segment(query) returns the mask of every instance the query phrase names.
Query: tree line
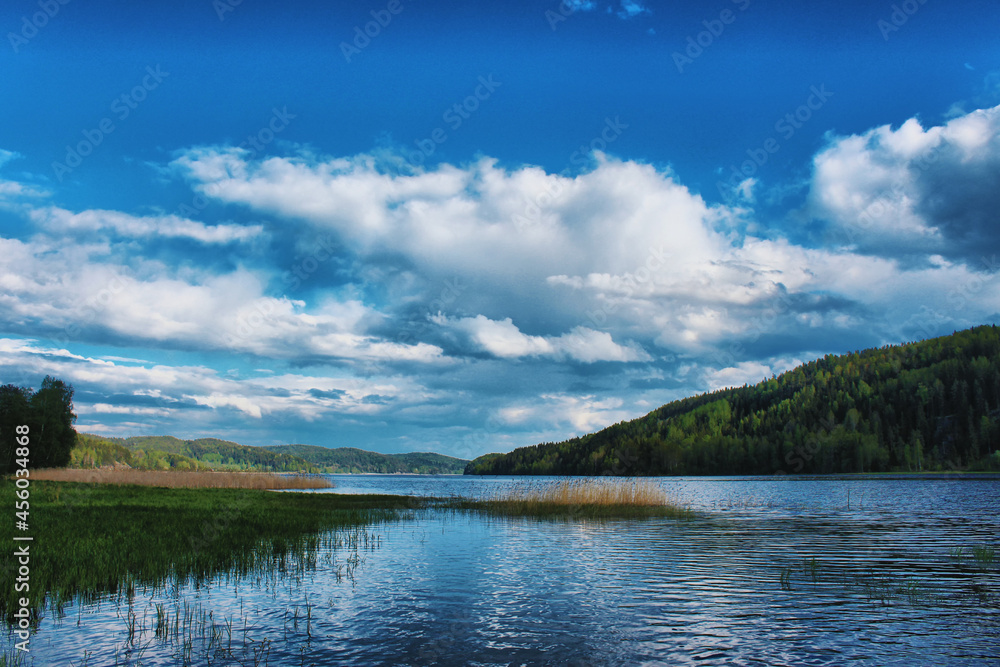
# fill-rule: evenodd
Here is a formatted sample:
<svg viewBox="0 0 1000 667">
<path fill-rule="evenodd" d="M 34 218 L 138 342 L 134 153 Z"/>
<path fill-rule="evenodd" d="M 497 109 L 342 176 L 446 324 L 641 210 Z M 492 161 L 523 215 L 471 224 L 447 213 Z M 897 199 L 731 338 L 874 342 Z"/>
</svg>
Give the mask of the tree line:
<svg viewBox="0 0 1000 667">
<path fill-rule="evenodd" d="M 27 468 L 65 467 L 69 462 L 71 452 L 76 440 L 76 432 L 73 427 L 76 417 L 73 411 L 73 386 L 46 375 L 37 392 L 29 388 L 8 384 L 0 386 L 0 474 L 10 474 L 20 467 L 14 460 L 23 458 L 16 456 L 16 427 L 25 425 L 29 427 L 29 452 Z"/>
<path fill-rule="evenodd" d="M 984 326 L 929 340 L 838 355 L 829 355 L 752 386 L 725 389 L 669 403 L 643 417 L 611 426 L 601 431 L 557 443 L 550 442 L 477 458 L 466 466 L 466 474 L 610 475 L 685 475 L 883 472 L 908 472 L 954 470 L 1000 470 L 1000 333 L 996 326 Z"/>
</svg>

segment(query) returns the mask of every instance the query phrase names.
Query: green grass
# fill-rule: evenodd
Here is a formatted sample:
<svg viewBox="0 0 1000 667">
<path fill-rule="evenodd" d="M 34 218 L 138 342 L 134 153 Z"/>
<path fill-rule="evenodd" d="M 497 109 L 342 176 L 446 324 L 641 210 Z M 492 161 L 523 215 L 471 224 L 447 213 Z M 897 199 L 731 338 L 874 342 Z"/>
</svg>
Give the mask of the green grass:
<svg viewBox="0 0 1000 667">
<path fill-rule="evenodd" d="M 244 489 L 179 489 L 32 481 L 30 489 L 30 529 L 18 535 L 32 535 L 29 602 L 36 615 L 47 606 L 57 607 L 79 596 L 88 601 L 103 593 L 129 594 L 138 586 L 160 586 L 169 582 L 200 581 L 225 572 L 243 573 L 300 566 L 334 532 L 401 518 L 404 510 L 419 506 L 419 501 L 404 496 L 282 493 Z M 10 623 L 17 599 L 25 594 L 14 592 L 14 559 L 8 556 L 0 570 L 0 614 Z M 0 541 L 13 545 L 15 488 L 10 479 L 0 482 L 0 507 L 9 508 L 8 520 L 0 522 Z"/>
<path fill-rule="evenodd" d="M 972 547 L 972 554 L 974 560 L 980 568 L 985 570 L 990 568 L 993 564 L 995 560 L 995 548 L 988 545 L 981 546 L 976 546 Z"/>
</svg>

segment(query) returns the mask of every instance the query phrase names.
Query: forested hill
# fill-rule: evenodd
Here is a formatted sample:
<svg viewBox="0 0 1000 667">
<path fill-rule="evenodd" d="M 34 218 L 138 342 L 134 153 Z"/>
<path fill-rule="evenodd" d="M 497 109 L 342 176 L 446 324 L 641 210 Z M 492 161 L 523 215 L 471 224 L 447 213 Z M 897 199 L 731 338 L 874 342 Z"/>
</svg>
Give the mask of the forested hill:
<svg viewBox="0 0 1000 667">
<path fill-rule="evenodd" d="M 272 451 L 267 448 L 242 445 L 233 442 L 212 438 L 202 438 L 194 440 L 184 440 L 171 436 L 138 436 L 125 439 L 103 437 L 81 434 L 76 447 L 75 465 L 107 464 L 112 462 L 108 458 L 137 467 L 153 469 L 177 468 L 204 468 L 222 470 L 244 470 L 287 471 L 316 471 L 308 462 L 298 457 Z"/>
<path fill-rule="evenodd" d="M 330 448 L 308 445 L 248 446 L 213 438 L 183 440 L 170 436 L 138 436 L 125 439 L 77 433 L 70 462 L 71 466 L 85 468 L 121 464 L 143 469 L 190 469 L 349 473 L 371 472 L 376 473 L 462 474 L 468 460 L 431 453 L 409 453 L 389 455 L 352 448 Z"/>
<path fill-rule="evenodd" d="M 331 473 L 404 473 L 427 474 L 461 474 L 465 468 L 467 460 L 431 453 L 384 454 L 352 448 L 329 448 L 307 445 L 282 445 L 267 447 L 268 450 L 302 458 L 310 463 Z"/>
<path fill-rule="evenodd" d="M 671 475 L 817 473 L 950 470 L 1000 470 L 1000 331 L 994 326 L 983 326 L 935 339 L 841 355 L 829 355 L 755 385 L 722 390 L 669 403 L 643 417 L 570 440 L 520 448 L 506 454 L 491 454 L 475 459 L 466 468 L 466 474 L 623 475 Z"/>
</svg>

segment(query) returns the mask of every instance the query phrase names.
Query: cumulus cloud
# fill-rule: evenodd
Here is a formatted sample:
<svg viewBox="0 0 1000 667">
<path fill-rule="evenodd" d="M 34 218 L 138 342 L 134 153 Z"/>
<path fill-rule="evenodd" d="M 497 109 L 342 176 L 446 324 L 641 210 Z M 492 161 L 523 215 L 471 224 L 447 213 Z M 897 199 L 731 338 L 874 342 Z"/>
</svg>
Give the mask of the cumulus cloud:
<svg viewBox="0 0 1000 667">
<path fill-rule="evenodd" d="M 263 212 L 304 220 L 324 230 L 332 230 L 364 257 L 373 257 L 386 251 L 402 254 L 424 270 L 483 273 L 502 278 L 517 276 L 543 278 L 549 274 L 599 270 L 615 272 L 628 271 L 644 260 L 648 243 L 706 257 L 724 241 L 709 230 L 727 211 L 712 208 L 667 174 L 660 173 L 651 166 L 603 158 L 595 170 L 573 178 L 550 174 L 534 166 L 508 171 L 486 158 L 465 168 L 445 164 L 431 171 L 403 174 L 380 172 L 373 157 L 363 156 L 316 161 L 307 157 L 272 158 L 262 161 L 248 161 L 244 152 L 236 150 L 195 149 L 177 158 L 172 165 L 203 193 L 226 203 L 244 204 Z"/>
<path fill-rule="evenodd" d="M 570 359 L 586 363 L 601 361 L 648 361 L 652 358 L 636 344 L 623 346 L 614 342 L 610 334 L 583 327 L 576 327 L 571 331 L 556 337 L 529 335 L 522 333 L 509 317 L 497 322 L 480 314 L 474 318 L 464 318 L 453 321 L 438 319 L 439 323 L 466 334 L 478 348 L 497 357 L 510 359 L 524 357 L 548 357 L 560 359 Z"/>
<path fill-rule="evenodd" d="M 728 367 L 708 370 L 704 375 L 704 379 L 710 391 L 732 387 L 739 387 L 745 385 L 752 385 L 793 368 L 808 360 L 808 356 L 805 360 L 784 358 L 759 361 L 743 361 Z"/>
<path fill-rule="evenodd" d="M 857 135 L 834 138 L 814 159 L 814 174 L 809 195 L 812 213 L 830 223 L 831 241 L 866 253 L 923 261 L 934 254 L 978 264 L 983 255 L 1000 251 L 1000 226 L 996 226 L 996 211 L 1000 209 L 1000 191 L 994 185 L 1000 181 L 1000 106 L 963 114 L 942 125 L 925 128 L 913 117 L 894 130 L 888 124 Z"/>
<path fill-rule="evenodd" d="M 171 166 L 197 189 L 223 203 L 245 205 L 266 214 L 301 220 L 321 231 L 333 233 L 370 267 L 384 261 L 407 265 L 434 286 L 455 275 L 489 288 L 467 291 L 454 311 L 430 322 L 462 333 L 481 351 L 499 358 L 527 357 L 645 362 L 652 348 L 703 354 L 729 341 L 774 336 L 797 337 L 808 331 L 846 332 L 881 312 L 886 333 L 917 303 L 944 308 L 948 290 L 961 289 L 968 279 L 968 269 L 944 263 L 909 265 L 893 254 L 859 253 L 840 243 L 831 248 L 804 248 L 781 238 L 763 239 L 734 234 L 732 222 L 747 212 L 723 206 L 709 206 L 666 171 L 600 156 L 592 171 L 572 177 L 549 174 L 534 166 L 505 170 L 487 157 L 464 167 L 445 164 L 424 172 L 384 172 L 370 156 L 322 159 L 310 154 L 253 161 L 238 149 L 198 148 L 180 154 Z M 881 183 L 888 183 L 933 146 L 941 133 L 967 163 L 986 164 L 993 151 L 985 149 L 993 113 L 949 122 L 946 130 L 923 131 L 913 120 L 894 132 L 887 127 L 834 143 L 817 157 L 812 202 L 830 212 L 861 205 Z M 891 237 L 913 232 L 920 239 L 940 234 L 918 217 L 926 202 L 909 218 L 894 218 Z M 954 320 L 972 322 L 995 306 L 997 288 L 989 286 L 974 309 L 950 313 Z M 938 284 L 929 303 L 925 286 Z M 409 291 L 407 299 L 434 299 Z M 855 178 L 861 170 L 872 173 L 871 178 Z"/>
<path fill-rule="evenodd" d="M 264 230 L 261 224 L 245 226 L 233 224 L 208 225 L 174 215 L 154 216 L 134 216 L 115 211 L 101 210 L 88 210 L 76 213 L 56 207 L 46 207 L 31 211 L 30 216 L 42 229 L 57 234 L 78 234 L 90 232 L 110 232 L 122 237 L 133 238 L 184 238 L 207 244 L 220 244 L 249 241 L 261 235 Z"/>
<path fill-rule="evenodd" d="M 308 152 L 264 158 L 236 148 L 202 147 L 181 151 L 165 169 L 213 202 L 222 219 L 204 223 L 173 216 L 134 215 L 108 210 L 68 211 L 18 183 L 0 181 L 0 201 L 26 223 L 15 238 L 0 237 L 0 334 L 2 367 L 51 373 L 95 390 L 79 398 L 82 425 L 109 433 L 164 432 L 182 413 L 194 424 L 210 424 L 221 415 L 258 424 L 280 419 L 382 433 L 403 422 L 434 430 L 436 442 L 485 431 L 463 455 L 576 434 L 639 414 L 680 395 L 757 380 L 823 352 L 931 336 L 991 320 L 1000 312 L 997 246 L 998 109 L 984 109 L 927 129 L 915 120 L 834 139 L 815 157 L 808 206 L 832 233 L 823 245 L 791 242 L 779 226 L 746 209 L 707 203 L 665 168 L 598 155 L 589 171 L 570 177 L 532 166 L 502 167 L 491 158 L 423 170 L 387 169 L 373 156 L 321 157 Z M 301 240 L 312 233 L 326 238 L 322 263 Z M 425 441 L 400 427 L 398 446 L 413 449 Z M 295 290 L 281 291 L 292 266 L 305 269 Z M 210 368 L 189 362 L 162 360 L 172 354 L 215 360 Z M 230 223 L 226 207 L 268 225 Z M 192 250 L 226 257 L 217 263 L 191 261 Z M 77 345 L 104 346 L 108 355 L 81 354 Z M 747 181 L 743 205 L 752 205 L 757 185 Z"/>
<path fill-rule="evenodd" d="M 18 376 L 32 379 L 20 382 L 28 386 L 48 373 L 77 386 L 76 408 L 84 426 L 109 415 L 147 418 L 147 428 L 161 422 L 155 418 L 190 419 L 200 421 L 198 406 L 209 408 L 208 412 L 229 412 L 256 419 L 282 415 L 311 421 L 334 414 L 348 415 L 361 414 L 374 415 L 439 397 L 408 377 L 390 380 L 349 377 L 320 377 L 287 374 L 268 377 L 232 378 L 204 366 L 171 366 L 151 363 L 125 364 L 102 358 L 76 354 L 62 348 L 52 347 L 31 339 L 0 338 L 0 352 L 7 381 Z M 118 397 L 115 405 L 102 400 L 88 401 L 85 396 L 101 392 Z M 80 388 L 88 389 L 81 401 Z"/>
<path fill-rule="evenodd" d="M 366 331 L 384 317 L 373 308 L 353 299 L 337 300 L 332 295 L 308 307 L 307 303 L 265 293 L 266 277 L 242 268 L 218 274 L 207 271 L 176 271 L 140 263 L 136 269 L 107 260 L 107 245 L 86 246 L 0 238 L 0 306 L 0 322 L 6 330 L 31 335 L 43 334 L 57 340 L 122 341 L 138 344 L 261 356 L 265 358 L 330 363 L 338 360 L 431 363 L 441 361 L 441 349 L 425 343 L 407 344 L 389 341 Z"/>
</svg>

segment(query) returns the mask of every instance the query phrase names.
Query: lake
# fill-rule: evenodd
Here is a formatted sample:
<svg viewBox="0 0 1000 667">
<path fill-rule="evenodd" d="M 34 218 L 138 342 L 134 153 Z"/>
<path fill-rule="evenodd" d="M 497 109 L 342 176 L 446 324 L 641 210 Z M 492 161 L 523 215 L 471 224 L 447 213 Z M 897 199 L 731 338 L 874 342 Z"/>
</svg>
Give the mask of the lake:
<svg viewBox="0 0 1000 667">
<path fill-rule="evenodd" d="M 694 520 L 539 521 L 527 519 L 495 519 L 449 510 L 419 510 L 408 520 L 372 526 L 317 555 L 309 569 L 219 578 L 207 585 L 138 592 L 130 602 L 110 596 L 96 603 L 66 607 L 62 616 L 47 612 L 30 644 L 36 664 L 136 664 L 151 665 L 204 664 L 237 664 L 306 665 L 632 665 L 636 664 L 833 665 L 967 665 L 1000 664 L 1000 574 L 991 549 L 998 543 L 1000 480 L 935 479 L 731 478 L 658 478 L 666 491 L 698 512 Z M 482 496 L 510 484 L 546 484 L 552 479 L 389 475 L 333 475 L 337 493 L 387 493 L 427 496 Z M 157 615 L 200 623 L 201 634 L 184 639 L 154 632 Z M 228 640 L 229 654 L 218 652 Z"/>
</svg>

